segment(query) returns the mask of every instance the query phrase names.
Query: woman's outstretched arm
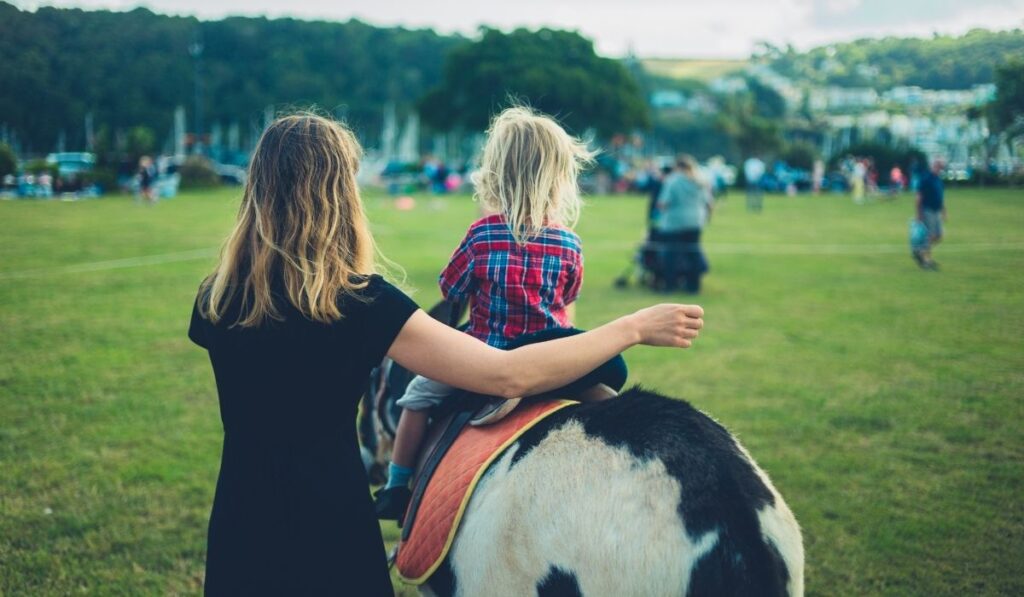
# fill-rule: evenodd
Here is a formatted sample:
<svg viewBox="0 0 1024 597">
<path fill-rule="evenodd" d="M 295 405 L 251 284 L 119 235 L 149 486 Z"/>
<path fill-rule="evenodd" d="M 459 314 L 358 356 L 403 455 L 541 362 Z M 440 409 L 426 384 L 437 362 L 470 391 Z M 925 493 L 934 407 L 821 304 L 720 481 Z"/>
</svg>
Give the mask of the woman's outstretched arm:
<svg viewBox="0 0 1024 597">
<path fill-rule="evenodd" d="M 468 335 L 441 324 L 422 311 L 418 311 L 406 322 L 387 354 L 404 367 L 432 379 L 477 393 L 513 398 L 537 394 L 563 386 L 579 378 L 629 347 L 639 344 L 668 347 L 689 348 L 703 326 L 703 309 L 694 305 L 663 304 L 640 310 L 585 333 L 565 338 L 529 345 L 508 352 L 494 348 Z"/>
</svg>

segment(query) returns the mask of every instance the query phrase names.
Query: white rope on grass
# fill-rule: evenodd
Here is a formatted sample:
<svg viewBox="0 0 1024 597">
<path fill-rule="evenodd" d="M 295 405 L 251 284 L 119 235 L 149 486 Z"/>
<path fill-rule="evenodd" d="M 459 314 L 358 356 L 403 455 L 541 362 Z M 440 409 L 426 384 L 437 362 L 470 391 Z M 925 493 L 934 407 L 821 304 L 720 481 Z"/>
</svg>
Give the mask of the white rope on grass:
<svg viewBox="0 0 1024 597">
<path fill-rule="evenodd" d="M 894 254 L 910 253 L 910 247 L 906 244 L 783 244 L 751 244 L 709 243 L 707 247 L 708 252 L 721 254 L 786 255 L 849 255 Z M 1016 243 L 983 243 L 943 244 L 937 246 L 938 252 L 986 252 L 1015 251 L 1024 250 L 1024 242 Z"/>
<path fill-rule="evenodd" d="M 742 243 L 702 243 L 702 248 L 710 255 L 740 254 L 751 255 L 865 255 L 910 253 L 909 244 L 818 244 L 808 243 L 804 244 Z M 937 252 L 999 252 L 1024 250 L 1024 242 L 1006 242 L 1004 243 L 944 243 L 937 246 Z M 619 241 L 609 242 L 593 241 L 584 243 L 585 248 L 618 249 L 637 249 L 640 243 Z"/>
<path fill-rule="evenodd" d="M 909 253 L 909 247 L 903 244 L 780 244 L 706 243 L 703 248 L 711 254 L 788 255 L 872 255 Z M 5 272 L 0 272 L 0 280 L 5 280 L 67 274 L 73 274 L 207 259 L 217 254 L 218 248 L 206 248 L 187 251 L 75 264 L 64 266 Z M 1005 243 L 985 243 L 943 244 L 938 247 L 939 252 L 987 252 L 1024 251 L 1024 242 L 1009 242 Z M 630 249 L 636 247 L 637 243 L 619 242 L 598 242 L 585 245 L 591 247 Z"/>
<path fill-rule="evenodd" d="M 108 270 L 200 260 L 209 258 L 217 254 L 218 248 L 204 248 L 194 250 L 178 252 L 83 263 L 62 266 L 16 271 L 0 272 L 0 280 L 27 278 L 55 275 L 83 273 Z"/>
</svg>

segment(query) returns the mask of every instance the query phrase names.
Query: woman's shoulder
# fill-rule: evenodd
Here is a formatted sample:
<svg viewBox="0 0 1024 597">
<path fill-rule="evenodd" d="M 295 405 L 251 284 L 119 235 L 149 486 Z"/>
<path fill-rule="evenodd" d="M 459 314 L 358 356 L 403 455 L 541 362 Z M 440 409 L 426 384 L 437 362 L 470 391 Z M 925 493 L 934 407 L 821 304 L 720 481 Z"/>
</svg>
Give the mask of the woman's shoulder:
<svg viewBox="0 0 1024 597">
<path fill-rule="evenodd" d="M 381 274 L 371 274 L 363 276 L 355 278 L 361 287 L 356 290 L 352 296 L 343 298 L 346 302 L 346 306 L 350 308 L 360 305 L 365 308 L 406 311 L 414 310 L 419 307 L 402 289 L 388 281 Z"/>
</svg>

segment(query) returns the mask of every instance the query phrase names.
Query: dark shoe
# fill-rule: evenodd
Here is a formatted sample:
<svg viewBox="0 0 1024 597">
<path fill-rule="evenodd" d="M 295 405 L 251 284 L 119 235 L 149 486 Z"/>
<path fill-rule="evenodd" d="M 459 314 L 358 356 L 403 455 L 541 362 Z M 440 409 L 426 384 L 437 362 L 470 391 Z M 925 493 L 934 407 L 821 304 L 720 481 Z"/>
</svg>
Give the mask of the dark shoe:
<svg viewBox="0 0 1024 597">
<path fill-rule="evenodd" d="M 398 486 L 390 488 L 383 488 L 379 490 L 374 494 L 375 500 L 375 508 L 378 519 L 385 520 L 396 520 L 401 527 L 411 498 L 411 491 L 406 487 Z"/>
<path fill-rule="evenodd" d="M 495 399 L 490 402 L 479 410 L 470 421 L 470 425 L 475 426 L 480 426 L 492 424 L 499 421 L 515 409 L 522 400 L 515 397 L 515 399 Z"/>
<path fill-rule="evenodd" d="M 922 268 L 926 268 L 926 264 L 920 252 L 916 250 L 912 252 L 912 256 L 916 263 Z"/>
</svg>

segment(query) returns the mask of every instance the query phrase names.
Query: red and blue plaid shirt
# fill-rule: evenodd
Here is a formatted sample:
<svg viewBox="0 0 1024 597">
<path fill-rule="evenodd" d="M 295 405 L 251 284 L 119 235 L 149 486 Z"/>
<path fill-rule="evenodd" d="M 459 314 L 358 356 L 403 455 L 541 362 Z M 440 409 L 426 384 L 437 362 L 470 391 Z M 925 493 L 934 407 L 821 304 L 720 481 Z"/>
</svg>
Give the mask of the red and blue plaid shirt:
<svg viewBox="0 0 1024 597">
<path fill-rule="evenodd" d="M 580 239 L 573 231 L 559 227 L 546 227 L 523 245 L 517 244 L 503 216 L 493 215 L 481 219 L 471 225 L 465 237 L 440 275 L 439 284 L 445 298 L 452 301 L 470 299 L 470 323 L 467 333 L 495 347 L 505 349 L 516 337 L 554 327 L 571 327 L 565 308 L 577 298 L 583 277 L 583 264 Z"/>
</svg>

